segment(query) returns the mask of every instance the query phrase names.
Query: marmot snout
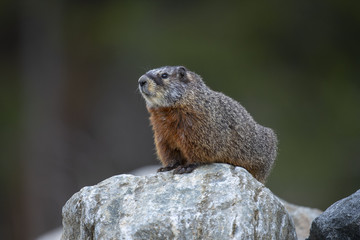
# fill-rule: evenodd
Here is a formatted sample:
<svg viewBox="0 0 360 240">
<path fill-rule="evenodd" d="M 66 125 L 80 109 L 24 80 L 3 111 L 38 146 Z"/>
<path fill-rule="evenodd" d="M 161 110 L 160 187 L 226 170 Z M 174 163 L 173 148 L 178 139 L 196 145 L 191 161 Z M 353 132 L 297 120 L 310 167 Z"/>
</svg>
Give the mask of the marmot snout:
<svg viewBox="0 0 360 240">
<path fill-rule="evenodd" d="M 236 101 L 207 87 L 199 75 L 181 66 L 166 66 L 149 71 L 138 79 L 139 89 L 146 102 L 147 108 L 150 114 L 150 119 L 153 129 L 157 154 L 164 167 L 160 168 L 159 171 L 167 171 L 175 169 L 174 173 L 187 173 L 192 171 L 201 164 L 214 163 L 226 163 L 246 168 L 258 181 L 265 182 L 277 155 L 277 138 L 273 130 L 257 124 L 248 112 Z"/>
</svg>

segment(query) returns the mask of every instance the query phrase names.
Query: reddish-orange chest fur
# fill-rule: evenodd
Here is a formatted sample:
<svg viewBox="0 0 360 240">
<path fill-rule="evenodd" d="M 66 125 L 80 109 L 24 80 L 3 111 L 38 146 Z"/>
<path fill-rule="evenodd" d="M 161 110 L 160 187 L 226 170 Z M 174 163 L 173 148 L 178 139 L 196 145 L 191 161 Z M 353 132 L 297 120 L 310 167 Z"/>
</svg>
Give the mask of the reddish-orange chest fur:
<svg viewBox="0 0 360 240">
<path fill-rule="evenodd" d="M 182 141 L 184 137 L 184 122 L 185 118 L 183 110 L 177 108 L 169 107 L 162 107 L 160 108 L 149 108 L 148 110 L 150 113 L 150 119 L 154 132 L 156 142 L 165 142 L 173 148 L 179 148 L 181 144 L 180 141 Z"/>
</svg>

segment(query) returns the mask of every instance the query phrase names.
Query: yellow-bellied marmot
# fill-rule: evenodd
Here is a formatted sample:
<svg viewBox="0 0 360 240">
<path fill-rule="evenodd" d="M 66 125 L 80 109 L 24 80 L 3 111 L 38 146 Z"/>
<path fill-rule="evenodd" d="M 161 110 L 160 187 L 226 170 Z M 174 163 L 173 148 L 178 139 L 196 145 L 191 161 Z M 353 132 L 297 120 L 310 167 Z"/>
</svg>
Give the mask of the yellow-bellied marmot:
<svg viewBox="0 0 360 240">
<path fill-rule="evenodd" d="M 199 75 L 181 66 L 167 66 L 148 71 L 138 79 L 140 92 L 146 101 L 147 108 L 150 114 L 150 120 L 153 128 L 156 148 L 158 156 L 164 167 L 159 169 L 160 172 L 175 169 L 174 173 L 178 174 L 192 172 L 198 165 L 210 163 L 227 163 L 232 165 L 244 167 L 260 182 L 264 182 L 269 174 L 277 154 L 277 138 L 273 130 L 257 124 L 248 112 L 238 102 L 223 94 L 212 90 L 207 87 Z"/>
</svg>

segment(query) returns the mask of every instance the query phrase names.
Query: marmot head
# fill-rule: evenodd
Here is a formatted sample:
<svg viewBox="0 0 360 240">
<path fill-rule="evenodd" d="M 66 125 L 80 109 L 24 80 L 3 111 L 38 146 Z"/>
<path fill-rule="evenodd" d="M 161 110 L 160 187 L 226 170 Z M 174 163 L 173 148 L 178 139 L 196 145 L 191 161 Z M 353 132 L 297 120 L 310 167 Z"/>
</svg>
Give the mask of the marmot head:
<svg viewBox="0 0 360 240">
<path fill-rule="evenodd" d="M 142 95 L 146 101 L 148 107 L 164 107 L 171 106 L 181 100 L 190 84 L 195 81 L 194 74 L 182 66 L 166 66 L 160 68 L 154 69 L 149 71 L 140 77 L 138 81 L 139 85 L 139 89 Z"/>
</svg>

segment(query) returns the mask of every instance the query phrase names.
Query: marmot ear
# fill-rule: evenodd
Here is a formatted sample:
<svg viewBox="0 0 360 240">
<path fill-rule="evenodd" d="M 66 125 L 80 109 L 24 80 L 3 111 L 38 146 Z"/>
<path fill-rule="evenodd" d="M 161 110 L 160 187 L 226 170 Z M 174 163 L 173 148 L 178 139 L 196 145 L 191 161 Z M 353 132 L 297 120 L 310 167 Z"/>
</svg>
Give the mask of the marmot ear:
<svg viewBox="0 0 360 240">
<path fill-rule="evenodd" d="M 187 69 L 185 67 L 181 66 L 178 68 L 179 78 L 180 80 L 186 83 L 190 81 L 189 80 L 187 77 L 186 73 Z"/>
</svg>

